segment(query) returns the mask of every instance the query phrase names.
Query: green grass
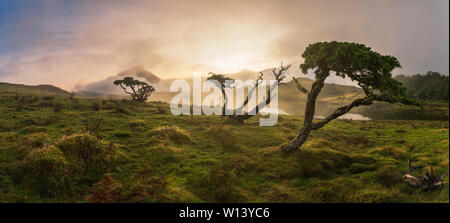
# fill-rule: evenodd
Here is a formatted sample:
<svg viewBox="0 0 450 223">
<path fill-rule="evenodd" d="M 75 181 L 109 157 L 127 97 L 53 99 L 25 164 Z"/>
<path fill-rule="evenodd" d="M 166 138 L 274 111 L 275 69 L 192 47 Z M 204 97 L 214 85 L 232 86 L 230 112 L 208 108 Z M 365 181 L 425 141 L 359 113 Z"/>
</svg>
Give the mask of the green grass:
<svg viewBox="0 0 450 223">
<path fill-rule="evenodd" d="M 47 98 L 41 95 L 30 97 L 23 91 L 18 94 L 12 90 L 0 91 L 0 202 L 242 202 L 449 202 L 448 174 L 449 170 L 449 134 L 447 121 L 358 121 L 336 120 L 317 131 L 313 131 L 310 137 L 300 150 L 287 154 L 280 152 L 279 146 L 295 136 L 303 120 L 296 116 L 281 116 L 277 125 L 272 127 L 258 127 L 258 117 L 251 118 L 243 124 L 231 122 L 221 116 L 172 116 L 167 104 L 157 102 L 144 104 L 122 101 L 70 98 L 66 96 Z M 407 170 L 407 159 L 411 159 L 415 165 L 433 165 L 438 174 L 447 174 L 444 187 L 435 191 L 424 191 L 399 181 L 399 176 Z M 121 161 L 109 163 L 113 155 Z M 91 164 L 91 160 L 100 160 L 98 165 Z M 84 141 L 77 140 L 80 135 L 85 136 Z"/>
</svg>

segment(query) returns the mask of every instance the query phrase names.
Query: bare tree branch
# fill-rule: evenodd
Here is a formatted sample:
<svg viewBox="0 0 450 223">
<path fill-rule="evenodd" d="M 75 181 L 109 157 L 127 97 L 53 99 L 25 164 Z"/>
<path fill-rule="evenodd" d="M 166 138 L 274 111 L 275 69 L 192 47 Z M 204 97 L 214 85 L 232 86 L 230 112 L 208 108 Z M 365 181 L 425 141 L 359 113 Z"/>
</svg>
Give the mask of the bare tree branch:
<svg viewBox="0 0 450 223">
<path fill-rule="evenodd" d="M 360 98 L 355 100 L 350 104 L 349 105 L 340 107 L 333 112 L 332 114 L 327 117 L 322 121 L 317 123 L 313 123 L 312 126 L 312 130 L 316 130 L 322 127 L 329 122 L 345 114 L 350 111 L 353 107 L 356 107 L 362 105 L 369 105 L 373 103 L 373 99 L 372 99 L 368 97 L 363 97 L 365 98 Z"/>
<path fill-rule="evenodd" d="M 270 94 L 271 90 L 277 85 L 273 85 L 266 91 L 266 96 L 264 101 L 257 105 L 251 110 L 245 114 L 243 115 L 237 115 L 232 117 L 239 120 L 245 120 L 253 116 L 249 114 L 256 114 L 260 111 L 259 110 L 270 104 L 272 98 Z M 278 86 L 279 86 L 286 83 L 281 82 L 285 77 L 284 72 L 289 69 L 291 65 L 284 66 L 282 62 L 281 63 L 280 68 L 277 73 L 277 68 L 275 67 L 272 71 Z M 258 87 L 259 83 L 259 81 L 262 81 L 263 72 L 261 71 L 259 76 L 254 87 L 251 91 L 251 93 Z M 246 99 L 241 107 L 239 107 L 243 109 L 248 103 L 251 96 L 250 91 Z"/>
<path fill-rule="evenodd" d="M 298 90 L 303 93 L 306 94 L 308 94 L 309 93 L 307 89 L 303 87 L 295 77 L 292 78 L 296 84 Z"/>
</svg>

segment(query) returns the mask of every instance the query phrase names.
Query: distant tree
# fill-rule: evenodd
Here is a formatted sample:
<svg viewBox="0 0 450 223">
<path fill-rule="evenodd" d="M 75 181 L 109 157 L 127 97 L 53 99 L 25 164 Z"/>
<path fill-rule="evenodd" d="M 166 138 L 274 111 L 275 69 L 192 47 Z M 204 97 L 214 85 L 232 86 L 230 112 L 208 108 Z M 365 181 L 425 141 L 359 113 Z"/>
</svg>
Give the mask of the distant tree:
<svg viewBox="0 0 450 223">
<path fill-rule="evenodd" d="M 295 139 L 281 147 L 282 150 L 287 152 L 299 148 L 307 139 L 311 131 L 319 129 L 331 121 L 348 112 L 354 107 L 362 105 L 369 105 L 376 101 L 383 101 L 391 103 L 416 104 L 415 102 L 407 98 L 405 94 L 405 87 L 398 81 L 392 78 L 391 70 L 402 67 L 395 57 L 387 55 L 382 55 L 374 51 L 362 44 L 354 43 L 331 41 L 333 42 L 320 42 L 309 45 L 302 54 L 304 61 L 300 66 L 301 71 L 305 74 L 311 69 L 315 75 L 315 79 L 310 90 L 307 90 L 295 79 L 299 91 L 307 95 L 307 100 L 304 118 L 303 125 Z M 330 115 L 319 122 L 313 122 L 316 100 L 324 85 L 325 79 L 332 73 L 343 78 L 348 77 L 362 88 L 366 96 L 355 100 L 348 105 L 338 108 Z"/>
<path fill-rule="evenodd" d="M 226 108 L 228 101 L 227 94 L 226 96 L 225 89 L 232 86 L 228 85 L 227 86 L 227 81 L 233 81 L 233 79 L 229 77 L 227 77 L 221 74 L 216 74 L 211 72 L 208 74 L 212 75 L 208 77 L 207 80 L 214 80 L 216 81 L 221 85 L 216 87 L 218 87 L 221 89 L 222 95 L 224 99 L 223 107 L 222 110 L 222 114 L 225 115 Z"/>
<path fill-rule="evenodd" d="M 144 82 L 137 80 L 136 80 L 132 77 L 126 77 L 123 79 L 114 81 L 114 85 L 118 85 L 119 86 L 123 89 L 126 94 L 130 94 L 132 100 L 134 101 L 145 102 L 147 99 L 155 90 L 152 86 Z M 128 90 L 129 87 L 131 91 Z"/>
<path fill-rule="evenodd" d="M 395 79 L 403 83 L 406 88 L 406 92 L 408 96 L 416 99 L 423 100 L 436 100 L 449 101 L 449 76 L 443 75 L 437 72 L 429 71 L 425 75 L 419 74 L 410 76 L 402 75 L 395 76 Z"/>
</svg>

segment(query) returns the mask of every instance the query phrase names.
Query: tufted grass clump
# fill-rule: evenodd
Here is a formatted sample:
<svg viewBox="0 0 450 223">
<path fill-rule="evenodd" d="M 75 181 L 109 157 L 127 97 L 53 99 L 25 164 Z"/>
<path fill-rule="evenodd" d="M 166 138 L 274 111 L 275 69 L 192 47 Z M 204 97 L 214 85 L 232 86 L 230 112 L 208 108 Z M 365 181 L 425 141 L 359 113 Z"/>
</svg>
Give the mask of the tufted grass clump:
<svg viewBox="0 0 450 223">
<path fill-rule="evenodd" d="M 376 170 L 376 165 L 372 164 L 371 164 L 353 163 L 350 167 L 350 172 L 354 174 L 356 174 L 371 171 Z"/>
<path fill-rule="evenodd" d="M 147 136 L 151 137 L 151 141 L 162 141 L 169 140 L 177 144 L 186 144 L 192 142 L 192 138 L 190 134 L 184 130 L 175 125 L 171 125 L 167 126 L 163 126 L 149 131 L 147 135 Z"/>
<path fill-rule="evenodd" d="M 74 186 L 80 187 L 88 186 L 97 181 L 105 174 L 112 170 L 123 161 L 125 157 L 122 151 L 117 148 L 114 144 L 106 141 L 97 139 L 96 137 L 88 133 L 78 133 L 72 135 L 63 137 L 53 145 L 44 144 L 42 148 L 37 148 L 32 150 L 26 155 L 21 167 L 22 177 L 22 182 L 38 192 L 40 194 L 46 196 L 55 196 L 61 194 L 69 194 L 75 192 Z M 41 138 L 46 139 L 45 134 L 39 133 L 35 133 L 25 138 L 25 142 L 29 141 L 36 146 L 41 146 Z"/>
<path fill-rule="evenodd" d="M 40 132 L 38 133 L 34 133 L 24 136 L 24 144 L 25 144 L 32 147 L 33 148 L 43 147 L 48 141 L 48 135 L 45 133 Z"/>
<path fill-rule="evenodd" d="M 226 170 L 223 166 L 215 165 L 211 167 L 209 172 L 208 177 L 205 182 L 210 193 L 212 199 L 219 202 L 226 202 L 235 201 L 239 199 L 240 195 L 235 187 L 238 181 L 236 176 L 233 171 Z"/>
<path fill-rule="evenodd" d="M 390 166 L 384 166 L 379 169 L 376 174 L 377 180 L 378 182 L 387 187 L 392 186 L 400 182 L 402 175 L 396 167 L 388 165 Z"/>
<path fill-rule="evenodd" d="M 376 162 L 376 160 L 371 156 L 359 154 L 354 154 L 349 157 L 351 162 L 353 163 L 364 164 L 372 164 Z"/>
<path fill-rule="evenodd" d="M 93 135 L 88 133 L 78 133 L 69 136 L 65 136 L 58 141 L 56 145 L 64 154 L 68 160 L 76 165 L 78 174 L 80 173 L 79 178 L 89 183 L 98 181 L 103 175 L 105 173 L 112 171 L 118 165 L 124 162 L 126 159 L 124 152 L 117 148 L 116 144 L 103 140 L 99 139 Z"/>
<path fill-rule="evenodd" d="M 62 193 L 67 189 L 71 179 L 70 170 L 70 164 L 64 156 L 63 152 L 54 146 L 49 146 L 43 148 L 32 150 L 25 158 L 23 165 L 23 171 L 27 174 L 24 182 L 31 185 L 35 189 L 42 195 L 54 195 Z"/>
<path fill-rule="evenodd" d="M 209 135 L 219 142 L 224 150 L 232 152 L 237 152 L 242 150 L 242 146 L 239 144 L 239 140 L 236 133 L 228 126 L 222 125 L 218 126 L 214 126 L 209 128 L 205 130 L 205 133 Z"/>
</svg>

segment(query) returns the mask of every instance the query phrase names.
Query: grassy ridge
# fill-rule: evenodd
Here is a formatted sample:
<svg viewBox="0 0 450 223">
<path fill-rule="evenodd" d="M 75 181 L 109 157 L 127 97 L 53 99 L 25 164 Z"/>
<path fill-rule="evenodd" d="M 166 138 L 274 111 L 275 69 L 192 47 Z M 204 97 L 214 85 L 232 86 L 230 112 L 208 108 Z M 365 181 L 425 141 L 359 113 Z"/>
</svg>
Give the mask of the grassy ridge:
<svg viewBox="0 0 450 223">
<path fill-rule="evenodd" d="M 290 154 L 282 154 L 277 147 L 295 136 L 301 123 L 301 116 L 281 116 L 277 125 L 273 127 L 258 127 L 258 117 L 252 118 L 244 124 L 235 123 L 225 118 L 217 116 L 172 116 L 166 103 L 138 104 L 126 101 L 69 98 L 65 96 L 31 96 L 26 92 L 0 91 L 0 202 L 217 202 L 221 201 L 232 202 L 448 202 L 449 142 L 448 121 L 355 121 L 337 120 L 314 132 L 302 149 Z M 401 174 L 406 170 L 408 157 L 417 165 L 433 165 L 438 174 L 447 174 L 445 187 L 436 191 L 422 191 L 399 181 Z"/>
</svg>

